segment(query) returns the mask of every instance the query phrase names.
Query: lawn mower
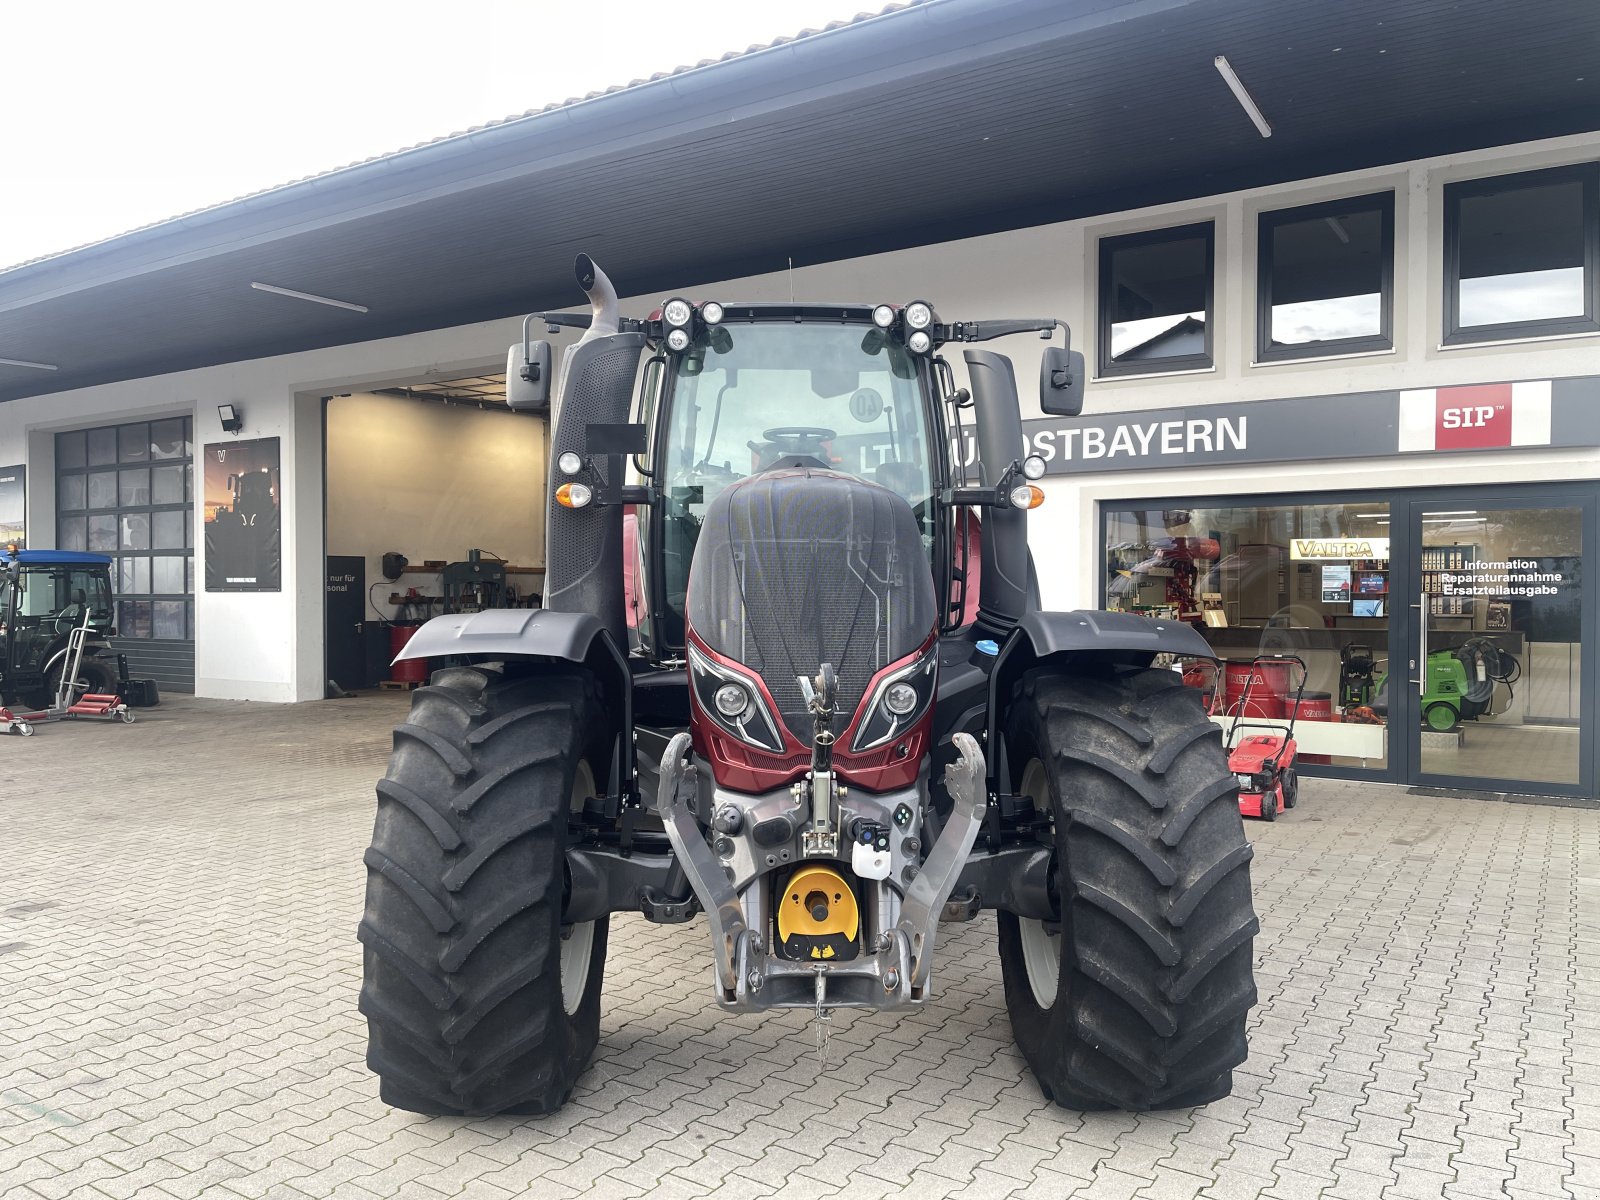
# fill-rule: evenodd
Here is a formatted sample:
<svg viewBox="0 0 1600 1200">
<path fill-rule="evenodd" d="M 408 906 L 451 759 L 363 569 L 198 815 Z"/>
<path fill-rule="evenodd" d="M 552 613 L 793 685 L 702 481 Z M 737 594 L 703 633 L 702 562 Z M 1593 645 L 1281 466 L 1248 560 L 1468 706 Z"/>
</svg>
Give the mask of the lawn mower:
<svg viewBox="0 0 1600 1200">
<path fill-rule="evenodd" d="M 592 312 L 532 314 L 508 356 L 507 399 L 513 410 L 550 414 L 544 608 L 445 614 L 420 627 L 400 654 L 438 666 L 397 731 L 368 852 L 361 1008 L 369 1024 L 368 1062 L 389 1105 L 428 1114 L 546 1113 L 564 1104 L 597 1045 L 610 913 L 675 924 L 704 914 L 710 999 L 729 1015 L 793 1008 L 822 1021 L 837 1007 L 907 1013 L 931 1000 L 946 923 L 996 909 L 1001 976 L 1016 1043 L 1048 1100 L 1078 1109 L 1191 1107 L 1224 1096 L 1245 1053 L 1255 919 L 1234 778 L 1199 695 L 1155 657 L 1211 657 L 1206 641 L 1188 625 L 1120 613 L 1044 610 L 1026 539 L 1046 463 L 1025 453 L 1015 373 L 1008 357 L 967 347 L 963 387 L 940 351 L 1011 335 L 1057 335 L 1056 318 L 945 322 L 930 303 L 725 302 L 671 297 L 644 320 L 620 316 L 611 283 L 586 255 L 575 266 Z M 1041 351 L 1039 406 L 1057 417 L 1080 412 L 1084 357 L 1054 343 Z M 584 329 L 555 372 L 550 343 L 529 341 L 532 323 Z M 961 446 L 976 452 L 976 480 L 961 465 Z"/>
<path fill-rule="evenodd" d="M 1273 821 L 1281 809 L 1295 808 L 1298 798 L 1297 745 L 1294 739 L 1294 729 L 1309 672 L 1303 660 L 1296 656 L 1273 655 L 1254 658 L 1243 692 L 1234 709 L 1234 719 L 1224 739 L 1229 765 L 1239 786 L 1238 802 L 1241 815 Z M 1244 719 L 1252 687 L 1266 680 L 1259 668 L 1262 663 L 1280 663 L 1299 668 L 1299 682 L 1292 701 L 1283 696 L 1288 712 L 1286 723 Z M 1266 730 L 1241 737 L 1240 732 L 1252 729 Z"/>
</svg>

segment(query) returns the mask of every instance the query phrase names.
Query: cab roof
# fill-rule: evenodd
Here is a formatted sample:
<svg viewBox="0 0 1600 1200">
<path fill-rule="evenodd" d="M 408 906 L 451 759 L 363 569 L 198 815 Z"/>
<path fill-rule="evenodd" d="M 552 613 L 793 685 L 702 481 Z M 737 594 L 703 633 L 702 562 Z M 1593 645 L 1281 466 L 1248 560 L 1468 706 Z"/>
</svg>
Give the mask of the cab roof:
<svg viewBox="0 0 1600 1200">
<path fill-rule="evenodd" d="M 55 565 L 96 565 L 109 566 L 111 559 L 108 555 L 47 549 L 35 550 L 10 550 L 0 547 L 0 563 L 17 562 L 25 566 L 36 565 L 44 566 Z"/>
</svg>

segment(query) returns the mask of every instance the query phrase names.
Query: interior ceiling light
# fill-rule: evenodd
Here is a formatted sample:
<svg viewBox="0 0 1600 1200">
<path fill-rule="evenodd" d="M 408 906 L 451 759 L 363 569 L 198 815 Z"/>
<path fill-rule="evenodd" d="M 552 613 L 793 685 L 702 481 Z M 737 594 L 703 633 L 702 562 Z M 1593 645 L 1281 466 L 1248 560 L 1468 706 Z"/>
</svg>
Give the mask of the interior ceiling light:
<svg viewBox="0 0 1600 1200">
<path fill-rule="evenodd" d="M 348 310 L 366 314 L 369 310 L 367 306 L 259 282 L 250 283 L 252 289 Z"/>
<path fill-rule="evenodd" d="M 53 371 L 60 369 L 56 365 L 31 361 L 6 358 L 0 358 L 0 366 L 8 366 Z"/>
<path fill-rule="evenodd" d="M 1264 115 L 1237 75 L 1225 56 L 1219 55 L 1212 60 L 1214 65 L 1263 138 L 1271 138 L 1272 128 Z"/>
</svg>

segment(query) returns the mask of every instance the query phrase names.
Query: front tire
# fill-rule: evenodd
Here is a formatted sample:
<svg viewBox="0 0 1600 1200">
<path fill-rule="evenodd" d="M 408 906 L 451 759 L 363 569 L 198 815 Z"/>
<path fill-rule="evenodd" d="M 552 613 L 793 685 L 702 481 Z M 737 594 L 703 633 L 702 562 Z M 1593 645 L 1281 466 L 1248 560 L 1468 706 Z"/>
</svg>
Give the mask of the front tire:
<svg viewBox="0 0 1600 1200">
<path fill-rule="evenodd" d="M 378 810 L 368 866 L 367 906 L 358 934 L 365 947 L 360 1010 L 369 1020 L 368 1066 L 379 1075 L 381 1099 L 395 1107 L 432 1115 L 543 1114 L 563 1105 L 597 1044 L 608 921 L 604 919 L 562 928 L 568 814 L 595 790 L 610 760 L 612 740 L 598 687 L 584 671 L 494 666 L 443 669 L 414 694 L 409 719 L 396 730 L 389 770 L 378 786 Z"/>
<path fill-rule="evenodd" d="M 1004 912 L 999 915 L 1000 952 L 1006 999 L 1016 1042 L 1048 1099 L 1073 1109 L 1150 1110 L 1200 1105 L 1229 1094 L 1232 1068 L 1246 1059 L 1245 1018 L 1256 997 L 1252 974 L 1252 940 L 1259 927 L 1252 908 L 1247 865 L 1251 855 L 1238 809 L 1237 789 L 1215 726 L 1206 718 L 1199 694 L 1168 671 L 1117 668 L 1095 677 L 1060 676 L 1038 669 L 1024 676 L 1008 722 L 1007 747 L 1018 787 L 1053 817 L 1056 852 L 1055 885 L 1063 907 L 1057 929 Z"/>
</svg>

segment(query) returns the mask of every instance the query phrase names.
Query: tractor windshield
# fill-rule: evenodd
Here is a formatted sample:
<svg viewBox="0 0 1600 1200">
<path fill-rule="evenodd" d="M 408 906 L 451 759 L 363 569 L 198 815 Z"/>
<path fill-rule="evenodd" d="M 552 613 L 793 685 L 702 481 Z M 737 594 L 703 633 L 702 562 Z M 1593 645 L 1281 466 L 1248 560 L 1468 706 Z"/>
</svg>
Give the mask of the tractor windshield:
<svg viewBox="0 0 1600 1200">
<path fill-rule="evenodd" d="M 796 455 L 882 485 L 902 495 L 915 508 L 925 504 L 931 490 L 926 417 L 914 364 L 905 348 L 870 325 L 775 322 L 719 326 L 709 342 L 679 359 L 666 445 L 668 480 L 712 490 Z"/>
<path fill-rule="evenodd" d="M 683 612 L 688 566 L 708 503 L 728 485 L 780 462 L 809 464 L 847 473 L 890 489 L 910 503 L 929 556 L 935 538 L 928 415 L 915 362 L 903 345 L 867 324 L 774 321 L 720 324 L 702 344 L 678 359 L 662 443 L 657 448 L 656 467 L 668 500 L 664 534 L 667 603 L 679 618 Z"/>
</svg>

